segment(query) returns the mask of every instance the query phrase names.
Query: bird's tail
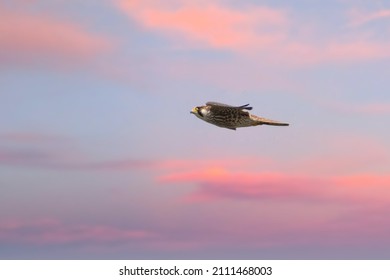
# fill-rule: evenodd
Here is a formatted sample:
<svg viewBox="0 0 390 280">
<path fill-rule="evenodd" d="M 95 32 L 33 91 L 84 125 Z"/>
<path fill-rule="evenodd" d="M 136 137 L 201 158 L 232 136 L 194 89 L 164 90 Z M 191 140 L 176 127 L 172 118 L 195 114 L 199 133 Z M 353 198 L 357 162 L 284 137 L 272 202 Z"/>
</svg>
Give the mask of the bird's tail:
<svg viewBox="0 0 390 280">
<path fill-rule="evenodd" d="M 289 126 L 289 124 L 273 120 L 260 117 L 254 115 L 250 115 L 251 119 L 255 121 L 257 123 L 254 125 L 264 125 L 281 126 Z"/>
</svg>

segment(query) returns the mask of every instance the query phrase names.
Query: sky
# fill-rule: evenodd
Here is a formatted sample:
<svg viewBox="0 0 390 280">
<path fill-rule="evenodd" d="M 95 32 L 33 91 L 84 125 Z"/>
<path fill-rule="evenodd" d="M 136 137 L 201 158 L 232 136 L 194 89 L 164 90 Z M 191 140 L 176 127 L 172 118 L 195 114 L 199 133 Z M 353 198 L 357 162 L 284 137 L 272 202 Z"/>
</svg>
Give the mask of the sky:
<svg viewBox="0 0 390 280">
<path fill-rule="evenodd" d="M 390 1 L 336 0 L 323 1 L 251 0 L 110 0 L 4 0 L 0 5 L 0 259 L 390 259 L 390 253 L 390 132 L 388 125 L 390 118 Z M 211 125 L 190 114 L 191 109 L 208 101 L 215 101 L 238 106 L 249 103 L 255 115 L 290 123 L 289 127 L 260 126 L 230 130 Z"/>
</svg>

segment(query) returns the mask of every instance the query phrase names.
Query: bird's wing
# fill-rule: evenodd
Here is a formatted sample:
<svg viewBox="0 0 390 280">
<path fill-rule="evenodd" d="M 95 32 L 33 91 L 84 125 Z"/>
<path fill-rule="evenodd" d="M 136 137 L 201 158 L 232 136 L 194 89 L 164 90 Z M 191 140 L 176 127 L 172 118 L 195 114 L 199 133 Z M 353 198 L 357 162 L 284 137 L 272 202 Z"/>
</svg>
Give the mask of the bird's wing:
<svg viewBox="0 0 390 280">
<path fill-rule="evenodd" d="M 241 109 L 252 110 L 252 107 L 249 107 L 249 104 L 247 104 L 240 106 L 233 106 L 217 102 L 207 102 L 206 105 L 211 106 L 221 107 L 226 108 L 230 108 Z"/>
</svg>

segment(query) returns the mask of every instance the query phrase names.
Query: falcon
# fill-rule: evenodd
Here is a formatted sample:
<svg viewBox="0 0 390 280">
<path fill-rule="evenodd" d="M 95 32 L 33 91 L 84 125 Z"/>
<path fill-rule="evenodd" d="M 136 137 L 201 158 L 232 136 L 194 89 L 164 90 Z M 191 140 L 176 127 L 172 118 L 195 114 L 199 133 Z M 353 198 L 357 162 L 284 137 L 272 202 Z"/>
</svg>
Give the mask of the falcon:
<svg viewBox="0 0 390 280">
<path fill-rule="evenodd" d="M 247 110 L 252 110 L 252 107 L 247 104 L 240 106 L 232 106 L 216 102 L 208 102 L 203 106 L 198 106 L 193 108 L 190 113 L 194 114 L 197 117 L 207 122 L 217 126 L 229 129 L 234 130 L 239 127 L 246 127 L 262 125 L 283 126 L 288 126 L 289 124 L 260 117 L 249 113 Z"/>
</svg>

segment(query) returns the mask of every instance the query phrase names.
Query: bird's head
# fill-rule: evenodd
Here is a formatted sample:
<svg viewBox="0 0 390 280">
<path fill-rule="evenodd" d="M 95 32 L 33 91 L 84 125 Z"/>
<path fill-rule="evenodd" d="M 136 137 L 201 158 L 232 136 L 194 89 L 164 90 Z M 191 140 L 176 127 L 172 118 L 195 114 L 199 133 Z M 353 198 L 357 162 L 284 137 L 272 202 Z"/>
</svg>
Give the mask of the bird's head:
<svg viewBox="0 0 390 280">
<path fill-rule="evenodd" d="M 207 115 L 208 111 L 205 107 L 206 106 L 197 106 L 192 109 L 190 113 L 191 113 L 198 117 L 198 118 L 202 119 Z"/>
</svg>

